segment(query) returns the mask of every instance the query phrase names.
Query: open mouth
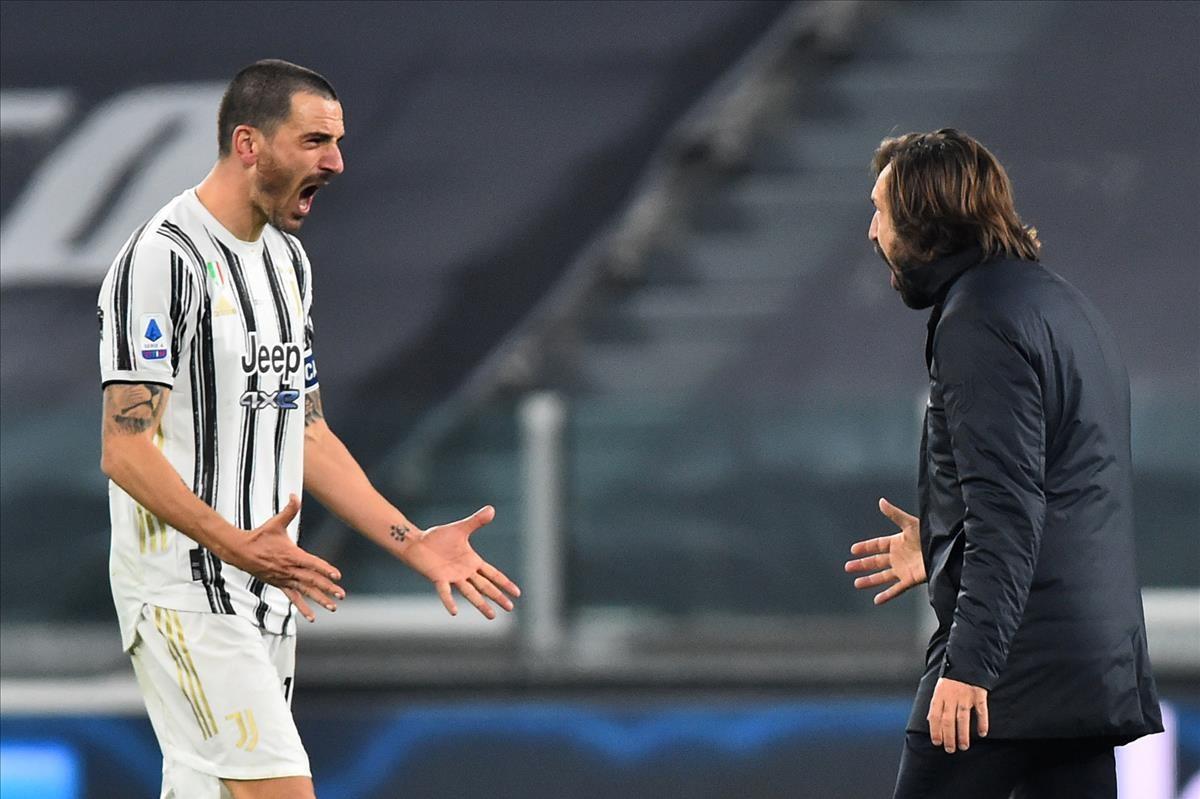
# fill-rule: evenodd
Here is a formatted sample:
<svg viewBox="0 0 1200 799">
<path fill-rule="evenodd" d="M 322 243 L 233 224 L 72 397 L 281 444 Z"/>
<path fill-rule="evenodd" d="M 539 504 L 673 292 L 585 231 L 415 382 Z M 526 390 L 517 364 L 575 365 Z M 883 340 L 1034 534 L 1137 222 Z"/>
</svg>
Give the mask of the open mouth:
<svg viewBox="0 0 1200 799">
<path fill-rule="evenodd" d="M 314 197 L 320 186 L 314 184 L 305 187 L 300 191 L 299 198 L 299 211 L 301 216 L 307 215 L 311 209 Z"/>
</svg>

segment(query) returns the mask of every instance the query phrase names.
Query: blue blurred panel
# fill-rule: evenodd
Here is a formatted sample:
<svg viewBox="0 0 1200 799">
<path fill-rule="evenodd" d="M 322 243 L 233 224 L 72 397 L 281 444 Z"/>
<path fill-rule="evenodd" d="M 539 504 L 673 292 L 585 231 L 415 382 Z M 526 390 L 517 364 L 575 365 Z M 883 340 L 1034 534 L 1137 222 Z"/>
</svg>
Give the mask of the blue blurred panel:
<svg viewBox="0 0 1200 799">
<path fill-rule="evenodd" d="M 310 756 L 318 795 L 324 799 L 393 799 L 398 796 L 519 796 L 523 799 L 657 799 L 664 796 L 709 799 L 740 796 L 768 799 L 814 796 L 854 799 L 889 795 L 895 778 L 909 702 L 908 698 L 770 701 L 727 699 L 659 702 L 632 695 L 624 699 L 394 703 L 376 699 L 296 708 L 297 723 Z M 147 719 L 138 716 L 46 717 L 4 715 L 0 743 L 1 799 L 82 799 L 86 797 L 156 798 L 159 792 L 162 760 Z M 1137 787 L 1121 799 L 1178 799 L 1185 785 L 1200 780 L 1200 697 L 1192 693 L 1171 703 L 1171 731 L 1140 743 L 1141 753 L 1125 750 L 1117 765 L 1125 783 Z M 1160 791 L 1146 793 L 1156 772 Z"/>
<path fill-rule="evenodd" d="M 0 744 L 0 795 L 5 799 L 82 799 L 81 786 L 81 760 L 74 748 L 65 744 L 56 743 L 26 743 Z"/>
</svg>

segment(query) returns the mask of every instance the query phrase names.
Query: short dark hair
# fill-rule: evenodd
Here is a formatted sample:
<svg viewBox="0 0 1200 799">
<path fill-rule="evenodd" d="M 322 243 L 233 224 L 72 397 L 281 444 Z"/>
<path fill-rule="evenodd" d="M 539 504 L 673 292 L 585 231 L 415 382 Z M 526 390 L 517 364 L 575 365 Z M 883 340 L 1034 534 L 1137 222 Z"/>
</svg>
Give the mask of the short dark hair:
<svg viewBox="0 0 1200 799">
<path fill-rule="evenodd" d="M 266 59 L 247 66 L 237 73 L 223 95 L 218 114 L 218 153 L 222 157 L 230 155 L 233 130 L 240 125 L 249 125 L 271 134 L 277 125 L 287 119 L 291 112 L 291 98 L 295 93 L 302 92 L 315 94 L 336 101 L 338 96 L 329 81 L 314 71 L 286 61 L 277 59 Z"/>
<path fill-rule="evenodd" d="M 1024 224 L 1016 212 L 1011 185 L 1005 169 L 988 149 L 970 136 L 950 127 L 927 133 L 913 133 L 883 140 L 873 156 L 872 169 L 877 177 L 889 164 L 893 167 L 886 195 L 895 230 L 915 261 L 926 263 L 973 244 L 982 249 L 985 260 L 1001 256 L 1036 262 L 1039 257 L 1040 243 L 1035 229 Z"/>
</svg>

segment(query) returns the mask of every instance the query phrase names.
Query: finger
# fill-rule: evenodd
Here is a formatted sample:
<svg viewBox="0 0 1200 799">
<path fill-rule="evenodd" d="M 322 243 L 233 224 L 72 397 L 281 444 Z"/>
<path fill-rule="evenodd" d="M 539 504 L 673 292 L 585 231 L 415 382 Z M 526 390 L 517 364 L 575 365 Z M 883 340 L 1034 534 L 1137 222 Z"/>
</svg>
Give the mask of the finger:
<svg viewBox="0 0 1200 799">
<path fill-rule="evenodd" d="M 511 600 L 506 596 L 489 580 L 481 574 L 475 574 L 470 579 L 471 583 L 483 594 L 505 610 L 511 612 L 514 606 Z"/>
<path fill-rule="evenodd" d="M 310 623 L 315 621 L 315 613 L 305 601 L 302 595 L 297 590 L 290 588 L 281 589 L 296 608 Z"/>
<path fill-rule="evenodd" d="M 300 583 L 338 600 L 345 599 L 345 590 L 329 579 L 320 571 L 310 568 L 304 568 L 298 573 L 297 578 Z"/>
<path fill-rule="evenodd" d="M 497 585 L 511 596 L 518 597 L 522 594 L 519 587 L 501 571 L 485 561 L 479 568 L 479 572 L 493 583 Z"/>
<path fill-rule="evenodd" d="M 861 555 L 883 553 L 890 551 L 890 537 L 878 537 L 876 538 L 860 541 L 853 544 L 850 550 L 852 555 Z"/>
<path fill-rule="evenodd" d="M 300 583 L 299 590 L 306 596 L 330 612 L 335 612 L 337 608 L 336 604 L 329 594 L 315 586 L 312 582 Z"/>
<path fill-rule="evenodd" d="M 333 581 L 340 581 L 342 576 L 338 569 L 323 559 L 304 550 L 300 550 L 305 556 L 301 561 L 299 565 L 303 568 L 319 574 Z"/>
<path fill-rule="evenodd" d="M 457 606 L 454 600 L 451 592 L 449 583 L 444 581 L 436 583 L 436 590 L 444 606 L 452 616 L 456 616 L 458 612 Z"/>
<path fill-rule="evenodd" d="M 936 746 L 941 746 L 943 742 L 942 738 L 941 715 L 942 701 L 935 696 L 931 701 L 930 711 L 927 716 L 927 720 L 929 724 L 931 743 Z"/>
<path fill-rule="evenodd" d="M 873 598 L 873 602 L 876 606 L 881 605 L 900 595 L 910 588 L 911 584 L 903 582 L 897 582 L 884 591 L 879 593 Z"/>
<path fill-rule="evenodd" d="M 943 705 L 940 725 L 943 749 L 948 753 L 953 753 L 956 751 L 955 747 L 956 737 L 955 718 L 954 707 L 947 705 Z"/>
<path fill-rule="evenodd" d="M 916 518 L 899 508 L 893 505 L 884 498 L 880 498 L 879 503 L 880 512 L 882 513 L 895 523 L 898 527 L 905 527 Z"/>
<path fill-rule="evenodd" d="M 890 567 L 891 563 L 890 555 L 880 554 L 849 561 L 845 565 L 845 571 L 849 573 L 864 571 L 873 571 Z"/>
<path fill-rule="evenodd" d="M 976 700 L 975 708 L 977 720 L 977 727 L 980 737 L 986 737 L 988 733 L 989 723 L 987 698 L 985 694 Z"/>
<path fill-rule="evenodd" d="M 890 569 L 878 573 L 856 578 L 852 585 L 857 589 L 861 589 L 875 587 L 892 581 L 896 579 Z"/>
<path fill-rule="evenodd" d="M 471 582 L 464 580 L 454 584 L 460 594 L 479 610 L 484 616 L 490 620 L 495 618 L 495 611 L 482 595 Z"/>
<path fill-rule="evenodd" d="M 956 709 L 955 722 L 957 737 L 957 744 L 958 748 L 965 751 L 969 748 L 971 711 L 971 706 L 961 706 Z"/>
</svg>

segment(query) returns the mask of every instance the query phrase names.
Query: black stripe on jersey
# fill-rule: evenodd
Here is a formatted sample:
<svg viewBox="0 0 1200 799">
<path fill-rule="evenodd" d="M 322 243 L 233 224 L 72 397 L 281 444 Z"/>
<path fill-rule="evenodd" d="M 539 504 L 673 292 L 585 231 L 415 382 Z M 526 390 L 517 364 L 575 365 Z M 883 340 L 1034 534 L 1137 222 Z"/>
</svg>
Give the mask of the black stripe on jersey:
<svg viewBox="0 0 1200 799">
<path fill-rule="evenodd" d="M 197 310 L 196 331 L 191 344 L 190 362 L 194 439 L 194 470 L 193 493 L 211 507 L 215 507 L 219 474 L 218 469 L 217 393 L 212 324 L 211 300 L 206 291 L 202 292 Z"/>
<path fill-rule="evenodd" d="M 253 466 L 257 428 L 257 410 L 251 402 L 243 407 L 238 463 L 238 488 L 235 502 L 237 527 L 248 530 L 254 527 L 251 510 L 252 489 L 254 474 Z M 247 336 L 257 332 L 257 323 L 252 300 L 240 259 L 222 243 L 210 234 L 211 239 L 221 251 L 226 260 L 244 324 Z M 245 392 L 257 392 L 259 388 L 259 375 L 256 371 L 247 376 Z"/>
<path fill-rule="evenodd" d="M 172 357 L 174 373 L 177 377 L 180 368 L 179 359 L 182 342 L 186 335 L 188 318 L 185 311 L 192 307 L 192 295 L 196 286 L 204 287 L 206 279 L 204 259 L 192 240 L 179 226 L 168 220 L 164 220 L 157 232 L 187 253 L 190 258 L 196 279 L 195 285 L 185 275 L 183 258 L 172 252 L 172 320 L 175 333 L 172 343 Z M 176 310 L 178 306 L 179 322 L 176 321 Z M 177 284 L 182 294 L 181 298 L 176 289 Z M 201 316 L 197 313 L 197 320 Z"/>
<path fill-rule="evenodd" d="M 267 273 L 273 301 L 277 324 L 278 324 L 282 343 L 288 343 L 292 341 L 291 321 L 286 304 L 286 299 L 281 281 L 268 248 L 264 245 L 263 252 L 265 269 Z"/>
<path fill-rule="evenodd" d="M 293 341 L 292 325 L 281 280 L 268 248 L 264 243 L 263 254 L 263 265 L 268 277 L 281 343 L 286 344 Z M 274 514 L 279 512 L 281 500 L 279 490 L 283 460 L 282 456 L 286 440 L 288 412 L 280 408 L 277 412 L 274 441 L 274 469 L 272 491 L 272 505 Z M 259 626 L 264 629 L 269 606 L 264 598 L 265 585 L 262 581 L 252 578 L 247 588 L 259 598 L 255 613 Z"/>
<path fill-rule="evenodd" d="M 148 223 L 147 221 L 134 233 L 120 257 L 112 287 L 113 313 L 112 317 L 115 366 L 117 370 L 133 370 L 133 348 L 130 335 L 132 325 L 131 312 L 131 293 L 132 269 L 136 248 Z"/>
<path fill-rule="evenodd" d="M 240 528 L 248 530 L 254 527 L 251 509 L 258 416 L 258 412 L 253 403 L 243 406 L 242 423 L 239 446 L 237 489 L 235 501 L 237 524 Z M 210 234 L 212 241 L 221 251 L 228 265 L 232 284 L 240 306 L 247 337 L 253 332 L 257 332 L 257 322 L 254 312 L 253 304 L 240 259 L 222 243 Z M 260 628 L 265 628 L 265 618 L 269 608 L 262 599 L 264 584 L 253 576 L 246 587 L 260 599 L 255 614 Z M 257 371 L 247 376 L 245 391 L 256 395 L 260 386 L 260 377 Z"/>
<path fill-rule="evenodd" d="M 202 286 L 205 279 L 205 260 L 190 237 L 177 225 L 165 219 L 157 232 L 180 246 L 190 257 L 195 267 L 198 278 Z"/>
<path fill-rule="evenodd" d="M 306 293 L 305 270 L 302 257 L 298 245 L 291 235 L 281 231 L 281 234 L 288 249 L 293 268 L 294 269 L 302 301 L 306 299 Z"/>
<path fill-rule="evenodd" d="M 194 472 L 193 493 L 211 507 L 215 507 L 219 479 L 217 395 L 211 300 L 207 291 L 201 290 L 198 295 L 196 314 L 196 332 L 192 339 L 190 363 L 194 438 Z M 233 615 L 235 611 L 221 572 L 221 561 L 204 547 L 199 547 L 199 562 L 201 569 L 201 581 L 205 589 L 212 612 Z M 169 222 L 164 222 L 161 233 L 177 243 L 190 255 L 200 275 L 200 286 L 204 286 L 203 259 L 192 241 L 181 229 Z"/>
<path fill-rule="evenodd" d="M 264 246 L 264 266 L 268 276 L 281 343 L 286 344 L 293 342 L 292 326 L 281 281 L 268 248 Z M 283 460 L 282 459 L 287 427 L 288 412 L 280 408 L 277 412 L 275 436 L 275 463 L 272 495 L 274 512 L 278 514 L 280 507 L 279 487 Z M 303 389 L 303 385 L 296 387 Z"/>
<path fill-rule="evenodd" d="M 219 602 L 219 612 L 229 615 L 235 615 L 236 613 L 226 588 L 224 579 L 221 574 L 222 566 L 222 561 L 213 555 L 211 551 L 204 550 L 208 566 L 208 575 Z"/>
<path fill-rule="evenodd" d="M 212 326 L 211 298 L 206 288 L 205 260 L 193 241 L 181 227 L 165 219 L 157 232 L 179 246 L 190 258 L 197 276 L 198 298 L 196 313 L 196 331 L 192 341 L 190 365 L 194 433 L 194 473 L 193 492 L 210 507 L 215 507 L 219 478 L 216 375 Z M 204 547 L 198 547 L 201 576 L 212 612 L 233 615 L 235 611 L 221 572 L 222 562 Z"/>
<path fill-rule="evenodd" d="M 188 289 L 184 268 L 183 260 L 173 249 L 170 253 L 171 279 L 171 290 L 170 315 L 172 334 L 170 351 L 173 376 L 178 377 L 180 363 L 181 347 L 186 327 L 186 322 L 184 318 Z"/>
</svg>

